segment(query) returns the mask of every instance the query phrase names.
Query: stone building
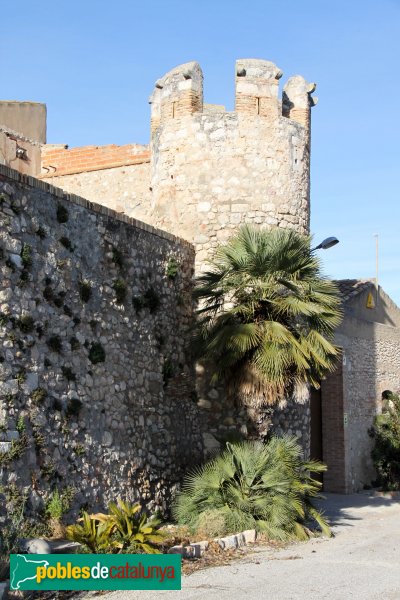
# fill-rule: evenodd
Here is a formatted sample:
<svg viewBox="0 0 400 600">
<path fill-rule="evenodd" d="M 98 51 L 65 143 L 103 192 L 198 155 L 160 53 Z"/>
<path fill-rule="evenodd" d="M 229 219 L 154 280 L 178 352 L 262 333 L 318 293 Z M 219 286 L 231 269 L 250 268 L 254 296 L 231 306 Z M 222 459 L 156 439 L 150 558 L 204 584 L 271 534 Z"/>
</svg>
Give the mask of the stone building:
<svg viewBox="0 0 400 600">
<path fill-rule="evenodd" d="M 79 196 L 113 211 L 113 218 L 136 219 L 188 241 L 195 250 L 196 272 L 201 271 L 215 248 L 244 223 L 253 223 L 263 227 L 286 227 L 308 234 L 310 217 L 310 157 L 311 109 L 317 100 L 311 96 L 316 87 L 297 75 L 286 80 L 280 96 L 279 86 L 282 73 L 276 65 L 266 60 L 245 59 L 235 62 L 235 111 L 226 111 L 224 106 L 205 104 L 203 96 L 203 74 L 197 62 L 190 62 L 173 69 L 157 81 L 151 96 L 151 137 L 149 146 L 135 144 L 69 148 L 66 144 L 45 144 L 45 107 L 31 103 L 0 103 L 0 163 L 40 179 L 50 194 L 55 187 L 64 190 L 65 198 Z M 345 302 L 345 321 L 338 331 L 337 340 L 344 350 L 342 366 L 322 384 L 322 394 L 313 394 L 311 405 L 311 441 L 313 452 L 328 463 L 329 471 L 325 479 L 326 488 L 333 491 L 351 491 L 369 483 L 373 476 L 369 455 L 371 442 L 366 433 L 379 406 L 380 389 L 399 389 L 397 360 L 399 309 L 382 293 L 374 309 L 365 307 L 365 296 L 371 293 L 371 282 L 354 283 L 342 285 Z M 222 437 L 238 427 L 249 429 L 257 418 L 246 409 L 229 406 L 222 390 L 206 386 L 200 376 L 197 389 L 201 424 L 207 438 Z M 310 440 L 310 403 L 289 403 L 285 410 L 275 410 L 271 416 L 276 431 L 288 431 L 298 436 L 307 451 Z"/>
<path fill-rule="evenodd" d="M 368 433 L 373 424 L 375 416 L 382 411 L 382 393 L 387 390 L 400 392 L 400 310 L 380 287 L 378 293 L 372 280 L 341 280 L 338 282 L 343 298 L 344 319 L 336 333 L 336 342 L 342 350 L 341 360 L 336 371 L 322 382 L 321 390 L 314 392 L 311 401 L 311 450 L 314 457 L 323 459 L 329 468 L 324 477 L 324 490 L 333 492 L 349 493 L 361 490 L 373 483 L 375 476 L 371 456 L 373 440 Z"/>
<path fill-rule="evenodd" d="M 255 223 L 266 227 L 277 226 L 293 228 L 306 233 L 309 229 L 310 175 L 310 111 L 316 100 L 310 95 L 316 87 L 299 76 L 289 78 L 283 88 L 282 99 L 279 98 L 279 83 L 282 73 L 272 62 L 262 60 L 247 59 L 237 61 L 235 71 L 235 111 L 227 112 L 222 106 L 208 105 L 203 101 L 203 74 L 198 63 L 192 62 L 177 67 L 156 82 L 151 98 L 151 140 L 149 148 L 136 145 L 75 148 L 51 145 L 42 147 L 42 179 L 59 187 L 143 220 L 180 236 L 195 244 L 197 265 L 201 268 L 212 250 L 229 237 L 241 223 Z"/>
<path fill-rule="evenodd" d="M 46 143 L 46 105 L 32 102 L 6 101 L 0 101 L 0 163 L 17 170 L 22 173 L 36 176 L 40 173 L 42 149 Z"/>
</svg>

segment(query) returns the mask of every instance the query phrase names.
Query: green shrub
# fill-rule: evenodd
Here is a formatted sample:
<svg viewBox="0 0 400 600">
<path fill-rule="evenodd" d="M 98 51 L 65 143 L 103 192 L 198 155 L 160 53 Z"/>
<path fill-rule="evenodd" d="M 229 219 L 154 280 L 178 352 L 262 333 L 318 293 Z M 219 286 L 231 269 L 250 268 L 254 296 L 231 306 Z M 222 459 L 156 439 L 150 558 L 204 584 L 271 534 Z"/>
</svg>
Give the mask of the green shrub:
<svg viewBox="0 0 400 600">
<path fill-rule="evenodd" d="M 171 360 L 167 358 L 167 359 L 164 360 L 163 367 L 163 378 L 164 386 L 166 386 L 169 380 L 173 377 L 174 373 L 174 369 Z"/>
<path fill-rule="evenodd" d="M 6 325 L 9 319 L 9 316 L 3 312 L 0 312 L 0 326 L 3 327 Z"/>
<path fill-rule="evenodd" d="M 71 350 L 74 351 L 80 348 L 80 344 L 78 340 L 76 337 L 72 336 L 70 339 L 70 342 Z"/>
<path fill-rule="evenodd" d="M 175 278 L 178 273 L 179 269 L 179 264 L 176 259 L 175 257 L 170 257 L 167 264 L 166 269 L 166 274 L 168 278 L 173 279 Z"/>
<path fill-rule="evenodd" d="M 26 428 L 24 417 L 21 415 L 19 415 L 16 425 L 16 431 L 21 435 L 25 432 Z"/>
<path fill-rule="evenodd" d="M 30 245 L 24 243 L 22 247 L 21 254 L 21 258 L 22 264 L 25 269 L 29 268 L 32 264 L 32 249 Z"/>
<path fill-rule="evenodd" d="M 96 364 L 101 362 L 105 362 L 106 355 L 103 346 L 98 342 L 93 342 L 90 347 L 88 356 L 90 361 L 93 363 L 91 364 Z"/>
<path fill-rule="evenodd" d="M 145 305 L 149 309 L 150 313 L 154 313 L 158 308 L 160 304 L 160 299 L 157 293 L 152 286 L 146 290 L 146 291 L 143 296 Z"/>
<path fill-rule="evenodd" d="M 13 211 L 15 215 L 19 215 L 20 214 L 22 210 L 20 206 L 15 203 L 15 201 L 12 201 L 10 205 L 11 210 Z"/>
<path fill-rule="evenodd" d="M 109 514 L 107 520 L 120 546 L 121 550 L 128 550 L 135 553 L 147 553 L 151 554 L 160 553 L 155 544 L 160 543 L 165 539 L 164 534 L 159 530 L 161 523 L 158 519 L 154 517 L 148 518 L 146 514 L 142 511 L 140 504 L 130 504 L 118 498 L 118 504 L 110 503 L 108 509 Z"/>
<path fill-rule="evenodd" d="M 51 459 L 46 462 L 40 466 L 41 473 L 42 477 L 47 478 L 45 479 L 50 480 L 54 478 L 56 474 L 56 466 L 55 462 Z"/>
<path fill-rule="evenodd" d="M 26 380 L 26 370 L 23 368 L 21 368 L 18 372 L 15 377 L 19 384 L 20 385 L 22 385 Z"/>
<path fill-rule="evenodd" d="M 81 300 L 86 303 L 90 300 L 92 292 L 91 285 L 89 281 L 87 280 L 81 280 L 79 283 L 79 292 Z"/>
<path fill-rule="evenodd" d="M 38 427 L 33 427 L 32 432 L 32 436 L 33 438 L 36 451 L 39 452 L 44 446 L 46 441 L 46 437 Z"/>
<path fill-rule="evenodd" d="M 203 527 L 206 520 L 212 516 L 212 521 L 221 523 L 219 534 L 227 534 L 254 528 L 264 533 L 271 539 L 284 540 L 296 538 L 305 539 L 309 536 L 308 521 L 315 521 L 325 535 L 331 535 L 329 527 L 319 511 L 312 505 L 311 498 L 317 497 L 322 484 L 311 477 L 310 472 L 320 472 L 327 470 L 325 466 L 314 461 L 306 462 L 302 459 L 302 451 L 295 438 L 287 436 L 280 438 L 274 437 L 265 445 L 260 442 L 245 442 L 237 444 L 226 444 L 226 449 L 222 454 L 190 474 L 184 480 L 182 491 L 178 496 L 173 511 L 178 523 L 189 526 L 193 530 L 198 530 Z"/>
<path fill-rule="evenodd" d="M 124 301 L 126 297 L 127 292 L 127 288 L 126 284 L 123 280 L 119 279 L 115 280 L 117 281 L 114 281 L 113 288 L 115 292 L 116 296 L 116 302 L 121 305 Z"/>
<path fill-rule="evenodd" d="M 85 446 L 81 444 L 77 444 L 74 449 L 75 452 L 77 456 L 83 456 L 86 454 L 86 450 Z"/>
<path fill-rule="evenodd" d="M 66 534 L 68 539 L 79 543 L 83 546 L 83 550 L 88 553 L 100 554 L 112 552 L 117 546 L 117 542 L 113 538 L 108 522 L 102 522 L 94 515 L 90 515 L 84 511 L 81 518 L 75 525 L 71 525 L 66 528 Z"/>
<path fill-rule="evenodd" d="M 143 298 L 142 296 L 134 296 L 132 299 L 132 303 L 134 308 L 137 313 L 146 306 Z"/>
<path fill-rule="evenodd" d="M 139 504 L 132 505 L 119 499 L 118 504 L 110 503 L 107 514 L 101 514 L 89 515 L 86 511 L 77 524 L 67 527 L 67 535 L 68 539 L 81 543 L 87 552 L 96 553 L 122 552 L 147 553 L 151 554 L 160 553 L 156 545 L 160 543 L 165 539 L 165 535 L 160 531 L 160 521 L 154 517 L 149 518 L 142 512 Z"/>
<path fill-rule="evenodd" d="M 50 285 L 46 285 L 46 286 L 43 290 L 43 296 L 48 302 L 52 301 L 54 292 L 53 291 L 52 287 Z"/>
<path fill-rule="evenodd" d="M 9 560 L 10 554 L 16 554 L 20 549 L 20 540 L 23 536 L 23 529 L 25 520 L 24 511 L 24 504 L 16 510 L 14 510 L 8 523 L 7 523 L 0 528 L 0 583 L 9 577 Z"/>
<path fill-rule="evenodd" d="M 68 264 L 68 259 L 57 259 L 56 262 L 57 269 L 61 270 L 65 269 Z"/>
<path fill-rule="evenodd" d="M 122 268 L 123 264 L 123 256 L 121 252 L 116 248 L 114 247 L 112 251 L 112 260 L 114 263 L 115 264 L 121 268 Z"/>
<path fill-rule="evenodd" d="M 99 321 L 95 319 L 91 319 L 89 322 L 89 324 L 93 332 L 96 331 L 97 325 L 99 325 Z"/>
<path fill-rule="evenodd" d="M 160 304 L 160 299 L 157 293 L 152 286 L 146 290 L 146 292 L 141 296 L 136 296 L 132 298 L 132 303 L 137 313 L 144 308 L 148 308 L 152 314 L 157 310 Z"/>
<path fill-rule="evenodd" d="M 62 366 L 61 369 L 63 375 L 66 380 L 67 378 L 67 381 L 76 381 L 76 376 L 72 369 L 70 367 Z"/>
<path fill-rule="evenodd" d="M 26 450 L 28 446 L 28 439 L 25 433 L 23 432 L 18 440 L 12 440 L 11 445 L 8 451 L 0 455 L 0 467 L 3 467 L 16 460 L 20 459 Z"/>
<path fill-rule="evenodd" d="M 73 416 L 78 416 L 80 412 L 83 405 L 82 401 L 81 401 L 77 398 L 71 398 L 70 400 L 69 398 L 67 405 L 66 414 L 68 417 Z"/>
<path fill-rule="evenodd" d="M 59 335 L 53 335 L 46 342 L 49 348 L 53 351 L 59 353 L 61 353 L 62 347 L 62 341 Z"/>
<path fill-rule="evenodd" d="M 51 495 L 46 505 L 46 509 L 45 511 L 49 518 L 56 519 L 61 519 L 65 511 L 62 498 L 57 488 Z"/>
<path fill-rule="evenodd" d="M 60 243 L 67 249 L 71 252 L 73 252 L 74 248 L 69 238 L 65 236 L 62 236 L 59 240 Z"/>
<path fill-rule="evenodd" d="M 64 304 L 63 306 L 63 310 L 66 315 L 70 317 L 74 316 L 73 315 L 72 311 L 68 305 Z"/>
<path fill-rule="evenodd" d="M 42 227 L 40 225 L 36 231 L 36 233 L 41 240 L 42 238 L 42 240 L 46 238 L 46 232 L 44 228 Z"/>
<path fill-rule="evenodd" d="M 67 222 L 69 217 L 68 212 L 68 211 L 64 206 L 60 205 L 58 205 L 57 210 L 56 217 L 57 215 L 57 221 L 60 223 L 65 223 Z"/>
<path fill-rule="evenodd" d="M 17 319 L 16 322 L 16 326 L 24 333 L 29 333 L 33 330 L 34 326 L 34 319 L 29 315 L 24 315 Z"/>
<path fill-rule="evenodd" d="M 372 456 L 377 475 L 376 484 L 386 490 L 400 490 L 400 396 L 389 391 L 384 398 L 385 402 L 382 414 L 376 417 L 374 426 L 370 431 L 370 435 L 375 439 L 375 445 L 372 452 Z"/>
<path fill-rule="evenodd" d="M 45 512 L 48 517 L 52 519 L 60 520 L 63 516 L 70 508 L 72 500 L 75 494 L 75 490 L 71 487 L 67 487 L 60 493 L 58 489 L 55 489 L 51 494 L 46 504 Z"/>
<path fill-rule="evenodd" d="M 48 393 L 44 388 L 39 387 L 32 391 L 31 396 L 32 401 L 36 404 L 42 404 L 47 397 Z"/>
</svg>

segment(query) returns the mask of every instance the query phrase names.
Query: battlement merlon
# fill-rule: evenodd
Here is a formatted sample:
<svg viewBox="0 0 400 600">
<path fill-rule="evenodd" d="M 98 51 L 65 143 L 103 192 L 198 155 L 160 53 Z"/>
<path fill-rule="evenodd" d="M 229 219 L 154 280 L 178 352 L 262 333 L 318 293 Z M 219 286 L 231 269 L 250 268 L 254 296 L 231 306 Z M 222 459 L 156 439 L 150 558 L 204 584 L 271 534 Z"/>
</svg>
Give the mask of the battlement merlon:
<svg viewBox="0 0 400 600">
<path fill-rule="evenodd" d="M 289 78 L 283 89 L 282 100 L 282 112 L 283 116 L 287 117 L 303 125 L 310 135 L 311 107 L 316 105 L 318 101 L 318 97 L 312 97 L 311 94 L 316 90 L 316 83 L 308 83 L 300 74 Z"/>
<path fill-rule="evenodd" d="M 153 133 L 157 128 L 161 121 L 177 118 L 197 112 L 202 112 L 203 108 L 203 74 L 200 65 L 196 62 L 192 61 L 179 66 L 170 71 L 155 83 L 155 88 L 151 96 L 149 101 L 151 105 L 151 127 Z"/>
<path fill-rule="evenodd" d="M 277 119 L 280 115 L 280 103 L 278 98 L 279 86 L 279 80 L 283 74 L 281 70 L 273 63 L 269 61 L 258 59 L 241 59 L 236 61 L 235 92 L 235 111 L 238 113 L 244 113 L 250 115 L 257 115 L 273 119 Z"/>
</svg>

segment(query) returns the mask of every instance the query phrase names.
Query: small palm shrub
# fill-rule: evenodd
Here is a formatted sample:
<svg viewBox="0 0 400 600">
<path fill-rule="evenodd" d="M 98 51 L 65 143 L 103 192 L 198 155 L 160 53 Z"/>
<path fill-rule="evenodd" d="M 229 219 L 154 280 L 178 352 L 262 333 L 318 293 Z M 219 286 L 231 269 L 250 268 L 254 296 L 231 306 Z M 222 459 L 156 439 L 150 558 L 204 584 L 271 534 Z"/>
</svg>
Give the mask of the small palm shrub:
<svg viewBox="0 0 400 600">
<path fill-rule="evenodd" d="M 314 461 L 305 462 L 302 458 L 302 451 L 295 438 L 286 436 L 281 438 L 273 437 L 267 445 L 257 441 L 234 444 L 226 443 L 226 449 L 222 454 L 191 473 L 184 480 L 182 491 L 177 498 L 173 513 L 179 524 L 188 525 L 192 531 L 207 530 L 208 524 L 213 528 L 219 528 L 220 535 L 254 528 L 266 534 L 270 539 L 283 540 L 296 538 L 305 540 L 311 533 L 308 527 L 312 522 L 317 523 L 325 535 L 331 536 L 329 527 L 322 515 L 312 504 L 311 499 L 317 497 L 322 484 L 311 477 L 310 472 L 321 472 L 326 470 L 326 466 Z M 216 536 L 216 530 L 211 533 Z"/>
<path fill-rule="evenodd" d="M 66 528 L 66 532 L 67 538 L 81 544 L 84 552 L 98 554 L 109 553 L 116 549 L 117 545 L 116 541 L 112 539 L 112 534 L 110 530 L 109 523 L 103 522 L 95 515 L 90 515 L 84 511 L 81 519 L 75 525 L 71 525 Z"/>
<path fill-rule="evenodd" d="M 161 553 L 154 544 L 161 543 L 165 538 L 164 534 L 159 530 L 161 523 L 158 518 L 152 517 L 148 518 L 146 514 L 142 512 L 140 504 L 131 505 L 119 499 L 118 504 L 112 503 L 109 504 L 109 514 L 107 518 L 111 528 L 115 535 L 123 550 L 128 550 L 137 553 L 148 553 L 148 554 Z"/>
<path fill-rule="evenodd" d="M 146 514 L 142 513 L 140 504 L 129 504 L 119 499 L 117 504 L 110 502 L 108 514 L 101 513 L 90 515 L 85 512 L 77 524 L 67 527 L 67 538 L 82 544 L 85 551 L 93 553 L 124 552 L 155 554 L 160 552 L 155 545 L 165 540 L 165 534 L 159 530 L 161 523 L 157 518 L 153 517 L 148 518 Z"/>
<path fill-rule="evenodd" d="M 375 440 L 375 446 L 372 452 L 372 456 L 377 474 L 376 484 L 386 490 L 400 490 L 400 396 L 391 392 L 386 394 L 384 409 L 382 413 L 375 418 L 375 424 L 370 433 Z"/>
</svg>

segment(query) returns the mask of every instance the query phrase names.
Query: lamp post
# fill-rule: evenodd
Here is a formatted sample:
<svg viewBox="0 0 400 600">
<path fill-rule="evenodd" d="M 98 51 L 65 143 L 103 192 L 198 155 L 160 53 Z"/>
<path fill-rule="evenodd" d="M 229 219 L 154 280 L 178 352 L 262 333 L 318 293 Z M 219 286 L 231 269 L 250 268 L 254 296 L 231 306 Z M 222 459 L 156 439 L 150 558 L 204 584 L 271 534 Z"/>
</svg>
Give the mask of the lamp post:
<svg viewBox="0 0 400 600">
<path fill-rule="evenodd" d="M 332 236 L 325 239 L 317 246 L 311 249 L 311 253 L 312 252 L 316 250 L 323 249 L 325 250 L 330 248 L 339 243 L 339 240 L 335 237 Z"/>
</svg>

